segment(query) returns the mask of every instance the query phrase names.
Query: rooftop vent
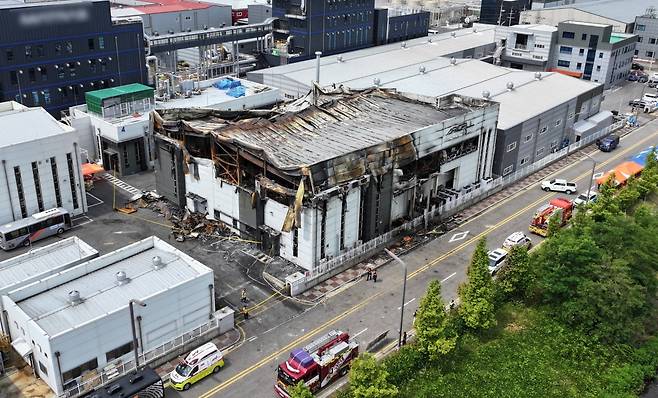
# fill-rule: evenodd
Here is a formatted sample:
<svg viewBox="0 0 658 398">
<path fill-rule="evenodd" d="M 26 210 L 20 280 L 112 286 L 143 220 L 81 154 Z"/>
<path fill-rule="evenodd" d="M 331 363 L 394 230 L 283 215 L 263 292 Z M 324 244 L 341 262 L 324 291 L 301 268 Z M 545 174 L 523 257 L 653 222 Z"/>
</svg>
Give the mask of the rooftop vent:
<svg viewBox="0 0 658 398">
<path fill-rule="evenodd" d="M 338 55 L 337 57 L 337 61 L 340 63 L 341 63 L 345 60 L 343 60 L 343 56 L 342 55 Z"/>
<path fill-rule="evenodd" d="M 381 80 L 378 78 L 374 78 L 373 81 L 374 85 L 378 88 L 381 83 Z"/>
<path fill-rule="evenodd" d="M 115 274 L 116 276 L 116 282 L 119 286 L 127 284 L 130 280 L 124 271 L 119 271 Z"/>
<path fill-rule="evenodd" d="M 456 65 L 457 62 L 455 57 L 451 57 L 450 60 L 450 64 L 452 65 Z"/>
<path fill-rule="evenodd" d="M 475 27 L 473 27 L 473 33 L 477 33 L 477 28 Z"/>
<path fill-rule="evenodd" d="M 68 301 L 71 306 L 79 304 L 83 301 L 78 290 L 73 290 L 68 293 Z"/>
<path fill-rule="evenodd" d="M 540 80 L 542 79 L 542 75 L 541 72 L 535 72 L 534 76 L 536 80 Z"/>
<path fill-rule="evenodd" d="M 453 37 L 456 37 L 456 32 L 452 31 L 454 32 L 451 32 L 451 36 Z"/>
<path fill-rule="evenodd" d="M 488 90 L 484 90 L 483 92 L 482 90 L 482 97 L 486 99 L 488 99 L 490 96 L 490 92 Z"/>
<path fill-rule="evenodd" d="M 402 42 L 401 46 L 402 48 L 406 48 L 407 44 L 405 40 L 404 42 Z"/>
<path fill-rule="evenodd" d="M 152 259 L 153 268 L 157 270 L 163 268 L 164 266 L 164 264 L 160 256 L 154 256 Z"/>
<path fill-rule="evenodd" d="M 428 37 L 428 43 L 432 43 L 432 37 Z"/>
<path fill-rule="evenodd" d="M 421 65 L 420 67 L 419 65 L 419 70 L 420 74 L 425 74 L 426 70 L 425 66 Z"/>
<path fill-rule="evenodd" d="M 514 89 L 514 83 L 510 81 L 506 85 L 507 89 L 511 91 L 512 90 Z"/>
</svg>

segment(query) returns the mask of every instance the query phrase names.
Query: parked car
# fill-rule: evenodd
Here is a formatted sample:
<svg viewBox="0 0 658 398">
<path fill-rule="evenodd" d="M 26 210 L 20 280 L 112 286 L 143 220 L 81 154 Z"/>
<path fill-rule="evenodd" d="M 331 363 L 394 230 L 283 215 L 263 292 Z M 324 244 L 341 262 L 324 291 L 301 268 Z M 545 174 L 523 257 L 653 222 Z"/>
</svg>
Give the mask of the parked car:
<svg viewBox="0 0 658 398">
<path fill-rule="evenodd" d="M 619 146 L 620 138 L 618 135 L 612 134 L 596 141 L 596 144 L 599 149 L 604 152 L 610 152 Z"/>
<path fill-rule="evenodd" d="M 640 71 L 644 70 L 644 66 L 638 63 L 632 63 L 631 69 L 634 70 L 640 70 Z"/>
<path fill-rule="evenodd" d="M 577 190 L 577 184 L 574 182 L 569 182 L 563 179 L 551 179 L 553 180 L 541 182 L 541 189 L 545 191 L 563 192 L 569 194 L 574 194 Z"/>
<path fill-rule="evenodd" d="M 504 249 L 500 248 L 489 252 L 488 255 L 489 260 L 489 264 L 488 269 L 492 276 L 504 265 L 508 252 Z"/>
<path fill-rule="evenodd" d="M 574 204 L 577 206 L 583 205 L 589 202 L 590 203 L 595 202 L 597 198 L 598 194 L 598 192 L 591 190 L 590 191 L 584 192 L 583 192 L 574 200 Z"/>
<path fill-rule="evenodd" d="M 637 107 L 642 108 L 645 106 L 645 102 L 641 99 L 634 99 L 629 101 L 628 105 L 632 107 L 632 108 L 636 108 Z"/>
<path fill-rule="evenodd" d="M 658 94 L 654 93 L 645 93 L 642 98 L 642 101 L 652 103 L 658 102 Z"/>
<path fill-rule="evenodd" d="M 532 243 L 529 237 L 525 233 L 521 232 L 514 232 L 506 238 L 502 246 L 505 249 L 510 249 L 514 247 L 520 246 L 524 246 L 528 249 L 531 247 Z"/>
<path fill-rule="evenodd" d="M 637 81 L 641 83 L 646 83 L 649 79 L 649 75 L 641 71 L 637 70 L 630 72 L 627 78 L 627 80 L 632 81 Z"/>
</svg>

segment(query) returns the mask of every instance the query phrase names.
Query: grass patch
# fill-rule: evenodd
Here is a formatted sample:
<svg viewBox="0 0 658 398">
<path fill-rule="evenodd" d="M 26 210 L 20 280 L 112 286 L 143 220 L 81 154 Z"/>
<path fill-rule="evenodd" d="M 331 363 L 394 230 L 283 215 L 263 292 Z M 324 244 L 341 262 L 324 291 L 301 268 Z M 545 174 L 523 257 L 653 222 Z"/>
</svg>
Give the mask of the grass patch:
<svg viewBox="0 0 658 398">
<path fill-rule="evenodd" d="M 542 309 L 529 308 L 519 304 L 507 304 L 500 309 L 498 316 L 498 326 L 484 336 L 469 334 L 462 335 L 458 349 L 438 364 L 429 364 L 402 377 L 397 374 L 400 370 L 410 372 L 407 366 L 391 366 L 398 362 L 394 356 L 386 361 L 392 379 L 400 383 L 401 397 L 492 397 L 584 397 L 623 396 L 637 386 L 639 369 L 625 366 L 625 361 L 631 359 L 633 350 L 600 345 L 592 342 L 589 338 L 567 329 L 549 318 Z M 412 352 L 402 352 L 407 357 L 403 362 L 410 362 L 416 354 Z M 610 379 L 618 380 L 615 385 Z"/>
</svg>

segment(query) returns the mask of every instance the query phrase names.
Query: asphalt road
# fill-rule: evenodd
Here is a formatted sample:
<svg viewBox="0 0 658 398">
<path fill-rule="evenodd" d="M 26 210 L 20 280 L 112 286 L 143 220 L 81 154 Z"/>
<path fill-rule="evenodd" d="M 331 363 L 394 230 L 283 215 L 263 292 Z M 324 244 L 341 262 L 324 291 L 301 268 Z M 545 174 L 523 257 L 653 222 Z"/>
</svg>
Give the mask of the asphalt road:
<svg viewBox="0 0 658 398">
<path fill-rule="evenodd" d="M 290 305 L 290 300 L 271 300 L 266 311 L 241 324 L 246 333 L 244 342 L 227 354 L 227 366 L 220 373 L 198 383 L 185 393 L 168 391 L 168 396 L 207 398 L 217 396 L 236 398 L 273 396 L 276 365 L 286 358 L 292 349 L 304 345 L 322 333 L 337 328 L 355 335 L 364 346 L 381 332 L 388 330 L 391 337 L 397 335 L 401 302 L 402 272 L 399 265 L 390 263 L 378 272 L 380 277 L 377 283 L 358 280 L 327 297 L 320 303 L 290 317 L 276 315 L 279 324 L 263 330 L 264 314 L 278 314 L 280 308 Z M 409 269 L 405 310 L 406 314 L 404 325 L 405 330 L 411 329 L 411 316 L 430 280 L 437 279 L 442 282 L 443 295 L 447 301 L 456 296 L 457 287 L 466 279 L 465 272 L 476 243 L 483 236 L 487 236 L 489 249 L 499 247 L 505 237 L 515 231 L 527 231 L 529 220 L 537 208 L 559 194 L 542 192 L 536 184 L 505 199 L 483 213 L 464 223 L 457 229 L 402 257 Z M 648 146 L 658 144 L 658 120 L 646 124 L 623 139 L 619 148 L 611 153 L 604 153 L 592 148 L 590 153 L 597 162 L 597 172 L 606 171 Z M 586 190 L 590 178 L 591 162 L 584 158 L 553 175 L 577 181 L 581 191 Z M 538 244 L 540 237 L 532 235 L 533 242 Z"/>
</svg>

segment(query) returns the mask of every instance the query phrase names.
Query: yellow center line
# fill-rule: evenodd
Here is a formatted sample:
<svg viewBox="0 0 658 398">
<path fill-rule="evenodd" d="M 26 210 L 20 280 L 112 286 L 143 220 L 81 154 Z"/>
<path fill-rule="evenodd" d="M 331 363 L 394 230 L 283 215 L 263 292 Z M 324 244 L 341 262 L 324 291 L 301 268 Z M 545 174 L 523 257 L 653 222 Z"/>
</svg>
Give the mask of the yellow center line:
<svg viewBox="0 0 658 398">
<path fill-rule="evenodd" d="M 201 395 L 200 398 L 208 398 L 233 384 L 237 381 L 250 374 L 260 367 L 268 363 L 283 353 L 309 339 L 318 333 L 350 315 L 364 307 L 384 294 L 396 289 L 402 282 L 402 279 L 393 286 L 387 290 L 383 290 L 365 299 L 358 304 L 329 320 L 267 356 Z M 408 276 L 407 280 L 410 280 L 446 258 L 464 249 L 468 246 L 502 225 L 526 211 L 530 210 L 555 194 L 551 193 L 544 196 L 513 214 L 502 221 L 486 229 L 481 233 L 473 237 L 442 255 L 436 258 L 412 273 Z M 656 132 L 625 149 L 607 160 L 597 164 L 597 169 L 606 165 L 613 161 L 622 157 L 647 141 L 653 138 Z M 580 161 L 578 161 L 561 169 L 562 172 L 571 168 L 580 163 Z M 589 172 L 585 172 L 575 179 L 580 179 L 590 174 Z M 535 183 L 530 185 L 531 187 L 539 183 Z M 504 201 L 495 207 L 499 207 Z"/>
</svg>

